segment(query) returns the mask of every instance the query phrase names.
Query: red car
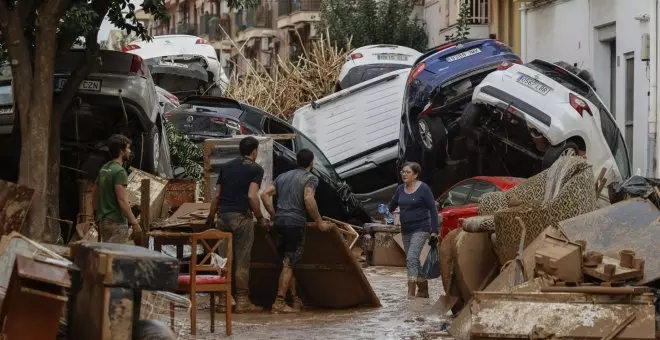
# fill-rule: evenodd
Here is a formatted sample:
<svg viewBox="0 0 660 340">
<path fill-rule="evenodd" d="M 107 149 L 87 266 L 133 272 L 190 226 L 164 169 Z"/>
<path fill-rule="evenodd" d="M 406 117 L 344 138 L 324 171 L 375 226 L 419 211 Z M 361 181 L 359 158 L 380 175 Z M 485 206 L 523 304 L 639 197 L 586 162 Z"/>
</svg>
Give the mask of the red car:
<svg viewBox="0 0 660 340">
<path fill-rule="evenodd" d="M 477 176 L 459 182 L 443 193 L 437 200 L 439 207 L 439 215 L 442 221 L 441 238 L 444 238 L 450 231 L 459 227 L 459 219 L 476 216 L 478 215 L 477 207 L 481 196 L 485 193 L 508 190 L 525 180 L 524 178 L 508 177 L 497 177 Z"/>
</svg>

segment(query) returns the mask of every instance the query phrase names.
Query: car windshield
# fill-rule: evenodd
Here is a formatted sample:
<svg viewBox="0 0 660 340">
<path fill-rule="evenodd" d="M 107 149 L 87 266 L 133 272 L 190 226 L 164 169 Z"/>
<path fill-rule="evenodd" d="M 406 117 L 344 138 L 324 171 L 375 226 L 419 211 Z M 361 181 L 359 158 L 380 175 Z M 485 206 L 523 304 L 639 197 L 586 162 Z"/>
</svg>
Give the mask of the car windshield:
<svg viewBox="0 0 660 340">
<path fill-rule="evenodd" d="M 590 90 L 589 86 L 573 78 L 573 76 L 565 73 L 568 72 L 563 70 L 558 67 L 537 63 L 529 63 L 524 65 L 539 72 L 557 82 L 570 90 L 579 94 L 583 96 L 587 96 L 589 94 Z"/>
<path fill-rule="evenodd" d="M 402 64 L 377 64 L 373 65 L 367 65 L 354 67 L 341 81 L 339 89 L 345 89 L 358 84 L 377 77 L 404 68 L 410 68 L 410 65 Z"/>
<path fill-rule="evenodd" d="M 227 137 L 240 134 L 240 127 L 236 121 L 222 116 L 215 116 L 196 113 L 180 112 L 169 117 L 168 121 L 173 124 L 175 128 L 183 134 L 196 135 L 215 137 Z"/>
</svg>

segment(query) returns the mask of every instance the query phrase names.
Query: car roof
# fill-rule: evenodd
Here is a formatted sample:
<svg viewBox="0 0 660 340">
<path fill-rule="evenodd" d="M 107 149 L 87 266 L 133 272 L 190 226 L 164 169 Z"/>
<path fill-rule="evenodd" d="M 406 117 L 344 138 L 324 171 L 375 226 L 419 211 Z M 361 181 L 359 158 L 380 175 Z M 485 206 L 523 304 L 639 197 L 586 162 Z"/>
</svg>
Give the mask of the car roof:
<svg viewBox="0 0 660 340">
<path fill-rule="evenodd" d="M 512 177 L 502 176 L 476 176 L 468 179 L 473 179 L 486 181 L 495 185 L 501 189 L 503 189 L 506 187 L 510 188 L 526 180 L 525 178 Z"/>
</svg>

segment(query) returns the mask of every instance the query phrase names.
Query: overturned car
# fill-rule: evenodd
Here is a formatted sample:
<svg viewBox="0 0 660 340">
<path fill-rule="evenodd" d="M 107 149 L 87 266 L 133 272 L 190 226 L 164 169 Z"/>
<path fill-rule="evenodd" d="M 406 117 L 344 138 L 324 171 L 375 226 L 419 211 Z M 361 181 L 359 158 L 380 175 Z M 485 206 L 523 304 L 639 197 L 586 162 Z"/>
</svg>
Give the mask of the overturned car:
<svg viewBox="0 0 660 340">
<path fill-rule="evenodd" d="M 482 154 L 490 153 L 502 158 L 501 164 L 505 172 L 515 176 L 537 173 L 553 164 L 561 155 L 570 154 L 585 156 L 590 163 L 596 176 L 605 168 L 604 177 L 608 183 L 617 182 L 630 176 L 630 166 L 627 149 L 622 135 L 609 111 L 590 84 L 590 75 L 585 71 L 578 70 L 565 63 L 550 63 L 539 59 L 525 64 L 507 63 L 486 77 L 474 90 L 471 103 L 465 108 L 460 120 L 460 132 L 472 140 L 473 150 L 480 150 Z M 499 147 L 498 151 L 484 150 Z"/>
</svg>

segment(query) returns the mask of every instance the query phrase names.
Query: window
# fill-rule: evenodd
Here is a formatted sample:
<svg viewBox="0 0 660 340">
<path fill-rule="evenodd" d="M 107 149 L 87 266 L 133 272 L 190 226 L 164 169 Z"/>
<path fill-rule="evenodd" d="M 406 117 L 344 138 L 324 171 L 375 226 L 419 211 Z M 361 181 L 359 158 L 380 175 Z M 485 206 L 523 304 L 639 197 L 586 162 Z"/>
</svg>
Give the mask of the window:
<svg viewBox="0 0 660 340">
<path fill-rule="evenodd" d="M 570 90 L 586 97 L 590 91 L 590 87 L 575 75 L 568 73 L 562 69 L 553 65 L 542 62 L 531 62 L 524 65 L 539 72 L 557 82 Z"/>
<path fill-rule="evenodd" d="M 634 120 L 634 98 L 635 94 L 634 89 L 634 54 L 630 53 L 625 56 L 625 128 L 625 140 L 631 154 L 633 153 Z"/>
<path fill-rule="evenodd" d="M 441 209 L 457 206 L 464 205 L 473 186 L 473 182 L 471 181 L 469 182 L 461 183 L 451 189 L 446 195 L 441 198 Z"/>
<path fill-rule="evenodd" d="M 264 124 L 264 132 L 267 134 L 271 134 L 275 135 L 280 134 L 294 134 L 294 129 L 277 120 L 272 117 L 266 117 Z M 290 139 L 277 139 L 276 141 L 280 144 L 284 146 L 291 151 L 295 151 L 293 141 Z"/>
<path fill-rule="evenodd" d="M 369 65 L 359 66 L 352 68 L 336 87 L 337 90 L 345 89 L 382 75 L 401 69 L 410 67 L 409 65 L 401 64 L 373 64 Z"/>
<path fill-rule="evenodd" d="M 174 115 L 170 116 L 169 120 L 179 132 L 185 134 L 209 137 L 225 137 L 240 134 L 240 128 L 238 124 L 235 120 L 220 116 L 213 116 L 182 112 Z"/>
<path fill-rule="evenodd" d="M 4 85 L 0 85 L 0 105 L 13 105 L 12 86 L 10 81 L 8 84 Z"/>
<path fill-rule="evenodd" d="M 466 203 L 480 203 L 481 196 L 486 193 L 498 191 L 498 188 L 493 184 L 489 182 L 479 180 L 475 183 L 471 193 Z"/>
</svg>

